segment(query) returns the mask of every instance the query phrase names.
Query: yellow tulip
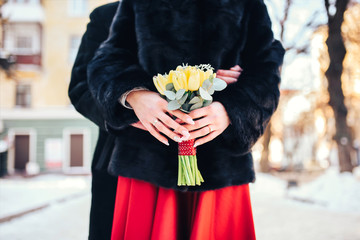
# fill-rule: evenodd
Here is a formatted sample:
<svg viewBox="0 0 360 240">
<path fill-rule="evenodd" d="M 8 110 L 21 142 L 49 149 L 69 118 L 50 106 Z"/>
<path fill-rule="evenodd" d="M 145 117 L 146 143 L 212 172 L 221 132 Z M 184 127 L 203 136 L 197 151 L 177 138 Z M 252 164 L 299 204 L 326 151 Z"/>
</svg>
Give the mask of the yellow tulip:
<svg viewBox="0 0 360 240">
<path fill-rule="evenodd" d="M 189 66 L 187 66 L 184 70 L 184 72 L 188 81 L 189 78 L 190 76 L 190 71 L 195 69 L 195 67 Z"/>
<path fill-rule="evenodd" d="M 200 85 L 201 87 L 203 83 L 206 79 L 205 76 L 205 72 L 201 70 L 199 70 L 200 76 Z"/>
<path fill-rule="evenodd" d="M 188 86 L 190 91 L 197 91 L 199 89 L 200 85 L 202 71 L 198 69 L 190 69 L 189 72 Z"/>
<path fill-rule="evenodd" d="M 178 67 L 177 65 L 176 71 L 183 71 L 184 69 L 180 64 Z"/>
<path fill-rule="evenodd" d="M 204 76 L 201 80 L 201 87 L 203 83 L 206 79 L 208 79 L 212 74 L 215 78 L 216 75 L 217 74 L 212 72 L 214 71 L 210 69 L 211 70 L 206 70 L 208 71 L 204 72 Z"/>
<path fill-rule="evenodd" d="M 158 76 L 153 77 L 153 81 L 155 85 L 155 86 L 159 92 L 160 94 L 164 95 L 164 91 L 166 90 L 166 86 L 169 82 L 170 83 L 169 79 L 160 74 L 156 75 Z"/>
<path fill-rule="evenodd" d="M 185 73 L 182 71 L 175 71 L 171 70 L 169 74 L 169 80 L 173 83 L 176 90 L 177 92 L 180 89 L 186 89 L 184 90 L 188 91 L 187 81 Z"/>
</svg>

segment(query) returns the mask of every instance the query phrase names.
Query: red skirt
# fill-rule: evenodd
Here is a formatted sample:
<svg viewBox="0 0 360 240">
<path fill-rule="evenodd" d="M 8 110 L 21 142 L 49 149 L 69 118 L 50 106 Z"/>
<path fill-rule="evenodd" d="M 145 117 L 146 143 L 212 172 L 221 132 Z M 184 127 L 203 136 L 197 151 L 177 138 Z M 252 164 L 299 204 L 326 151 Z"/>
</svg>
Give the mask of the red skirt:
<svg viewBox="0 0 360 240">
<path fill-rule="evenodd" d="M 216 190 L 200 192 L 183 192 L 157 187 L 147 182 L 119 176 L 118 183 L 111 240 L 178 240 L 182 239 L 199 240 L 231 239 L 242 240 L 252 240 L 256 239 L 255 234 L 249 190 L 249 184 L 245 184 L 237 186 L 232 186 Z"/>
</svg>

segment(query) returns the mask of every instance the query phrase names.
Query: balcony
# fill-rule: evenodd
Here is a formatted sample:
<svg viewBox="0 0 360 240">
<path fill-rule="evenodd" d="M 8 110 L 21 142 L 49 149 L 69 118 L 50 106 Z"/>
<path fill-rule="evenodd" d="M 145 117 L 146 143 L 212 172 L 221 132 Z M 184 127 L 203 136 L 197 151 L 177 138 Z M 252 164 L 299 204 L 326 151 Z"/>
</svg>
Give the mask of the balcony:
<svg viewBox="0 0 360 240">
<path fill-rule="evenodd" d="M 2 8 L 2 14 L 4 18 L 8 19 L 8 21 L 12 23 L 17 22 L 22 22 L 20 23 L 29 22 L 34 22 L 41 23 L 44 21 L 45 17 L 44 10 L 40 2 L 41 1 L 32 1 L 16 3 L 16 2 L 9 1 L 9 2 L 5 4 Z"/>
</svg>

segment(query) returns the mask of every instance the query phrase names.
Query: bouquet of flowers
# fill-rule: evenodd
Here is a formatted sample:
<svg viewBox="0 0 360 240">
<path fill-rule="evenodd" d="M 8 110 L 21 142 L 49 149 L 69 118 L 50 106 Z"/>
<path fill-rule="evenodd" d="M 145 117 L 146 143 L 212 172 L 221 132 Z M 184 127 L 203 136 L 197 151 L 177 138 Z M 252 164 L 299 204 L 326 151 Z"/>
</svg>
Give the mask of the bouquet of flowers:
<svg viewBox="0 0 360 240">
<path fill-rule="evenodd" d="M 216 77 L 216 73 L 213 73 L 213 68 L 208 64 L 204 64 L 193 66 L 184 65 L 178 66 L 176 70 L 172 70 L 167 74 L 154 76 L 153 80 L 156 87 L 159 92 L 168 102 L 168 110 L 180 110 L 187 113 L 193 110 L 210 105 L 213 99 L 212 94 L 216 91 L 220 91 L 226 88 L 226 82 Z M 194 139 L 178 143 L 178 163 L 179 167 L 178 172 L 178 186 L 191 186 L 200 185 L 204 181 L 199 170 L 197 165 L 196 150 L 194 147 Z"/>
</svg>

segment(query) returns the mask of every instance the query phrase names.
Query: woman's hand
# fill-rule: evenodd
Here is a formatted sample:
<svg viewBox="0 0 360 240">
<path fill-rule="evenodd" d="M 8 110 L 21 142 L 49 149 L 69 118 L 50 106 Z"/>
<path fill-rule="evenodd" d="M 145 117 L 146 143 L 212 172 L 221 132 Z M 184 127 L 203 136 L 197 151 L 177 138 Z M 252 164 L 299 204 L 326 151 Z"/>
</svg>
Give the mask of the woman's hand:
<svg viewBox="0 0 360 240">
<path fill-rule="evenodd" d="M 216 73 L 216 77 L 221 79 L 225 81 L 227 84 L 231 84 L 237 82 L 238 78 L 243 70 L 239 65 L 237 65 L 227 70 L 219 69 Z"/>
<path fill-rule="evenodd" d="M 147 130 L 144 126 L 140 121 L 137 122 L 130 125 L 133 126 L 133 127 L 141 129 L 147 131 Z"/>
<path fill-rule="evenodd" d="M 214 102 L 206 107 L 205 107 L 191 111 L 189 115 L 192 119 L 197 119 L 194 125 L 187 124 L 183 125 L 190 133 L 190 139 L 197 139 L 195 142 L 194 147 L 201 145 L 212 140 L 223 132 L 227 128 L 230 123 L 230 120 L 224 107 L 220 102 Z"/>
<path fill-rule="evenodd" d="M 169 113 L 175 116 L 190 125 L 195 123 L 189 115 L 184 113 L 179 110 L 171 111 L 167 109 L 168 102 L 160 97 L 159 94 L 151 91 L 143 90 L 132 92 L 128 95 L 126 101 L 130 104 L 141 123 L 146 129 L 152 135 L 161 142 L 167 145 L 169 145 L 167 138 L 160 133 L 160 132 L 167 136 L 175 141 L 180 142 L 183 140 L 187 140 L 190 136 L 189 132 L 186 128 L 175 121 L 166 113 Z"/>
<path fill-rule="evenodd" d="M 239 65 L 237 65 L 227 70 L 219 69 L 216 74 L 218 78 L 222 79 L 223 80 L 228 84 L 231 84 L 237 82 L 238 78 L 243 70 Z M 137 122 L 131 125 L 131 126 L 147 131 L 148 129 L 143 125 L 141 121 L 139 121 Z M 183 121 L 182 120 L 178 118 L 176 121 L 178 123 L 183 123 Z"/>
</svg>

